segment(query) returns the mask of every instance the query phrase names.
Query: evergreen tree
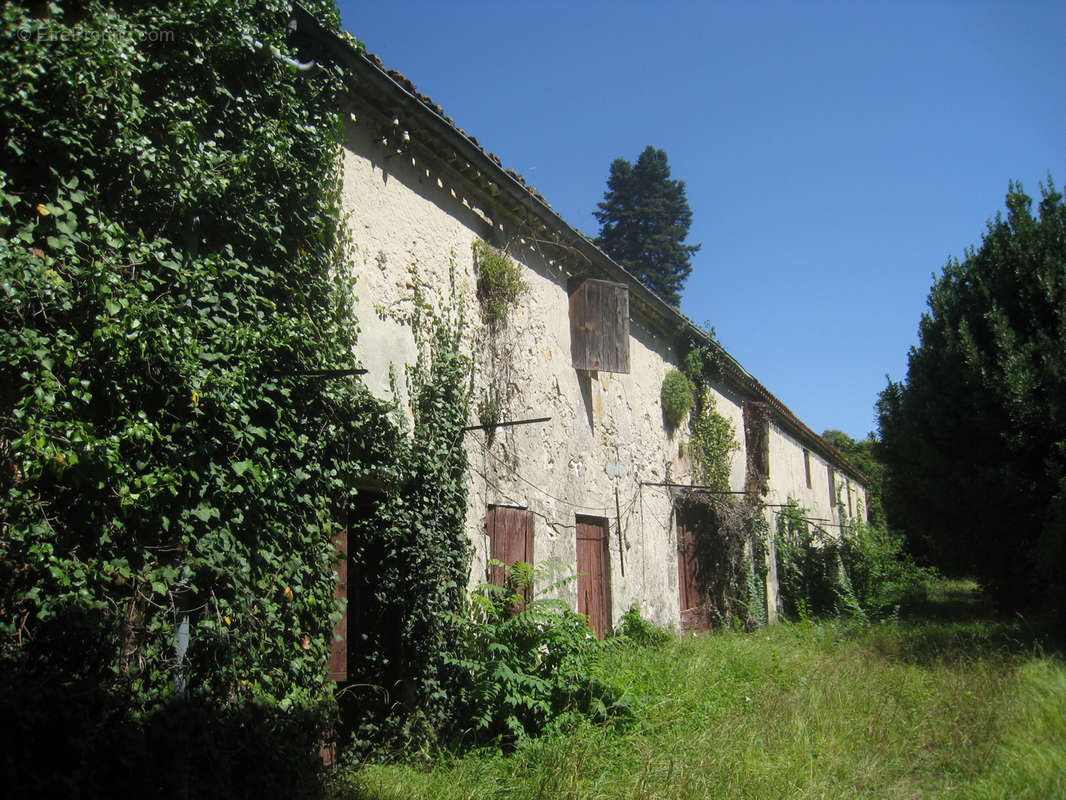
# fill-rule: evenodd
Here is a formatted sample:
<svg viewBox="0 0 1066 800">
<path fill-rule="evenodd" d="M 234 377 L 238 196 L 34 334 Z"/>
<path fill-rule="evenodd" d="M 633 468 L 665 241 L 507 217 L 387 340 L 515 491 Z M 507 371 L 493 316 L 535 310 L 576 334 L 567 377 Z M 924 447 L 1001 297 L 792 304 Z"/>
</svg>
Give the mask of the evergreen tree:
<svg viewBox="0 0 1066 800">
<path fill-rule="evenodd" d="M 1020 608 L 1050 590 L 1066 601 L 1061 578 L 1066 556 L 1066 204 L 1050 182 L 1044 189 L 1037 216 L 1031 212 L 1031 199 L 1014 183 L 1006 198 L 1007 214 L 991 220 L 980 247 L 967 252 L 963 261 L 951 260 L 929 294 L 929 309 L 920 322 L 918 346 L 911 349 L 906 382 L 890 382 L 878 401 L 882 459 L 885 465 L 884 505 L 890 524 L 906 531 L 915 552 L 948 571 L 973 574 L 997 594 L 1006 607 Z"/>
<path fill-rule="evenodd" d="M 691 271 L 690 257 L 701 245 L 684 245 L 693 217 L 686 199 L 684 181 L 671 179 L 666 152 L 647 146 L 634 165 L 622 157 L 613 161 L 604 198 L 594 213 L 602 228 L 594 243 L 662 298 L 675 306 L 680 304 L 680 294 Z"/>
</svg>

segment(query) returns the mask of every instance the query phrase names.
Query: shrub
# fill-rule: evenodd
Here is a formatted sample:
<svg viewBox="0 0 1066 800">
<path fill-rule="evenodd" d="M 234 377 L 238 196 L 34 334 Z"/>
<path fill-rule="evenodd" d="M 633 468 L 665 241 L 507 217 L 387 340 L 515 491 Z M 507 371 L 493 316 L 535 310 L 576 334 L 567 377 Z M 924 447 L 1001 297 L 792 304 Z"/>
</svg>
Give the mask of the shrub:
<svg viewBox="0 0 1066 800">
<path fill-rule="evenodd" d="M 684 374 L 672 368 L 664 377 L 661 389 L 661 402 L 664 421 L 668 429 L 673 430 L 679 427 L 695 403 L 694 387 L 692 383 Z"/>
<path fill-rule="evenodd" d="M 935 576 L 934 570 L 918 567 L 903 549 L 903 536 L 880 526 L 872 526 L 855 519 L 849 520 L 844 524 L 838 537 L 809 522 L 803 509 L 792 500 L 779 516 L 775 540 L 778 578 L 781 598 L 787 614 L 801 619 L 817 616 L 841 615 L 878 618 L 894 614 L 903 602 L 921 592 Z"/>
<path fill-rule="evenodd" d="M 518 564 L 508 570 L 509 579 L 505 588 L 484 583 L 471 593 L 468 617 L 455 619 L 461 630 L 459 654 L 449 659 L 459 672 L 454 737 L 463 744 L 491 742 L 508 747 L 545 731 L 574 712 L 602 721 L 629 717 L 628 703 L 622 692 L 593 675 L 605 645 L 596 638 L 583 615 L 575 614 L 564 602 L 537 596 L 521 610 L 536 575 L 543 576 L 547 569 Z M 549 585 L 548 592 L 567 582 L 572 578 Z"/>
<path fill-rule="evenodd" d="M 671 629 L 660 626 L 644 618 L 641 614 L 638 606 L 634 604 L 623 615 L 620 622 L 618 633 L 618 638 L 623 641 L 641 647 L 656 649 L 664 646 L 675 639 Z"/>
</svg>

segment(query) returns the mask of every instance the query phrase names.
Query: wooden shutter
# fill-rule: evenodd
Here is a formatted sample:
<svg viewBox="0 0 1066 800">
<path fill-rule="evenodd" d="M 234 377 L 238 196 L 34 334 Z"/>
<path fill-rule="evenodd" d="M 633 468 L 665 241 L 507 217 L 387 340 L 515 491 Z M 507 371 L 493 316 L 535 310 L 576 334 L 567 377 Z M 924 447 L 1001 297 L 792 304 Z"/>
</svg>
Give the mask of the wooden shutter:
<svg viewBox="0 0 1066 800">
<path fill-rule="evenodd" d="M 804 449 L 803 452 L 806 486 L 808 489 L 812 488 L 812 483 L 810 463 L 810 455 L 808 450 Z"/>
<path fill-rule="evenodd" d="M 347 628 L 348 612 L 346 607 L 342 612 L 341 618 L 334 627 L 329 660 L 329 679 L 339 682 L 348 681 L 347 659 L 348 652 L 348 633 Z M 348 565 L 347 561 L 348 541 L 348 529 L 344 528 L 334 536 L 333 543 L 339 554 L 334 566 L 337 573 L 337 581 L 335 587 L 335 598 L 347 601 L 348 595 Z"/>
<path fill-rule="evenodd" d="M 836 510 L 835 474 L 835 471 L 832 465 L 827 465 L 827 473 L 829 493 L 829 502 L 831 514 Z"/>
<path fill-rule="evenodd" d="M 746 467 L 745 492 L 764 494 L 769 490 L 770 461 L 770 407 L 766 403 L 746 401 L 743 405 L 743 417 L 745 437 Z"/>
<path fill-rule="evenodd" d="M 578 516 L 576 520 L 577 536 L 578 613 L 587 615 L 591 628 L 601 640 L 610 628 L 610 614 L 608 576 L 608 524 L 605 518 Z"/>
<path fill-rule="evenodd" d="M 624 284 L 586 278 L 570 295 L 571 350 L 573 367 L 577 369 L 621 373 L 630 373 L 629 320 L 628 287 Z"/>
</svg>

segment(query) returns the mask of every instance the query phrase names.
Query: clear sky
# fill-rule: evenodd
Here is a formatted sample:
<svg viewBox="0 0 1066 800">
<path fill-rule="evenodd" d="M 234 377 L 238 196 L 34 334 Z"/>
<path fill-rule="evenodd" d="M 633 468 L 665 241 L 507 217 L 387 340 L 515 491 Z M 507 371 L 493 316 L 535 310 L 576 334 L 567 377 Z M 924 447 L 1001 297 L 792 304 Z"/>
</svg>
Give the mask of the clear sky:
<svg viewBox="0 0 1066 800">
<path fill-rule="evenodd" d="M 1066 179 L 1066 2 L 659 2 L 506 2 L 341 1 L 343 26 L 394 69 L 400 70 L 463 128 L 534 185 L 564 219 L 590 236 L 599 232 L 592 213 L 602 198 L 611 161 L 620 156 L 633 161 L 649 143 L 667 152 L 674 177 L 684 181 L 694 217 L 688 243 L 700 243 L 681 308 L 693 321 L 713 327 L 730 353 L 817 432 L 834 427 L 859 438 L 875 428 L 874 403 L 887 375 L 902 379 L 934 272 L 979 241 L 987 220 L 1003 208 L 1009 180 L 1017 179 L 1034 199 L 1050 173 L 1059 188 Z"/>
</svg>

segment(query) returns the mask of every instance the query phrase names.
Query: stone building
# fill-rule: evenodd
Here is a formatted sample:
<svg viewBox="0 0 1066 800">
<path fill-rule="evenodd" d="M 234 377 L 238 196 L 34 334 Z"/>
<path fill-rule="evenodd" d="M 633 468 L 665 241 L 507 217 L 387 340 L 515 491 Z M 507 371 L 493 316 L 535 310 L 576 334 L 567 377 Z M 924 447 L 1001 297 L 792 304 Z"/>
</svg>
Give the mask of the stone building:
<svg viewBox="0 0 1066 800">
<path fill-rule="evenodd" d="M 474 407 L 495 420 L 524 423 L 470 431 L 465 440 L 470 466 L 467 530 L 475 552 L 471 583 L 489 578 L 489 558 L 555 563 L 580 575 L 561 589 L 563 599 L 585 614 L 601 635 L 634 603 L 652 620 L 677 627 L 698 598 L 684 554 L 685 532 L 678 527 L 677 501 L 695 481 L 685 424 L 671 431 L 665 423 L 659 395 L 666 372 L 680 367 L 680 343 L 698 343 L 717 352 L 721 377 L 711 389 L 718 412 L 730 420 L 738 436 L 730 467 L 730 490 L 755 493 L 768 513 L 791 497 L 828 528 L 840 523 L 840 514 L 864 515 L 865 477 L 675 308 L 667 305 L 558 216 L 544 198 L 461 129 L 402 75 L 298 16 L 319 54 L 341 64 L 354 79 L 344 102 L 343 200 L 350 228 L 360 330 L 358 358 L 368 371 L 364 382 L 380 398 L 404 392 L 396 378 L 416 356 L 415 339 L 403 313 L 416 284 L 431 304 L 446 302 L 452 290 L 465 302 L 476 365 Z M 524 289 L 504 319 L 489 320 L 477 296 L 476 253 L 503 253 L 519 267 Z M 769 618 L 776 613 L 776 577 L 770 568 L 765 576 Z"/>
</svg>

